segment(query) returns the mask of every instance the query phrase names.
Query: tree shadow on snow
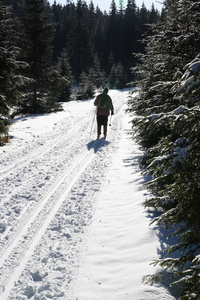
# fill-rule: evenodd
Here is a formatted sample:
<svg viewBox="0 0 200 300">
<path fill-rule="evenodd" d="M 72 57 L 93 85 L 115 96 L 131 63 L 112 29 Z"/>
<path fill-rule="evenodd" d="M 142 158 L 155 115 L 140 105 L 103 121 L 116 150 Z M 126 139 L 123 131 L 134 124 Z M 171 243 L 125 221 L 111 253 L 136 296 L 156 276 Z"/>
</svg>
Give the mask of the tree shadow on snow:
<svg viewBox="0 0 200 300">
<path fill-rule="evenodd" d="M 95 140 L 94 140 L 88 143 L 87 146 L 88 150 L 91 151 L 89 150 L 93 149 L 94 153 L 97 153 L 101 148 L 109 145 L 110 143 L 110 142 L 102 138 L 103 139 Z"/>
<path fill-rule="evenodd" d="M 16 117 L 13 119 L 12 120 L 13 125 L 14 123 L 23 122 L 29 120 L 33 120 L 43 117 L 47 117 L 51 115 L 52 116 L 60 112 L 61 111 L 56 111 L 58 112 L 52 112 L 51 114 L 49 113 L 39 114 L 22 116 Z"/>
<path fill-rule="evenodd" d="M 157 249 L 158 259 L 164 259 L 167 253 L 166 249 L 174 245 L 178 242 L 178 237 L 175 238 L 169 235 L 174 232 L 174 228 L 169 230 L 165 229 L 161 226 L 155 224 L 151 225 L 151 230 L 155 232 L 158 238 L 160 244 Z M 140 174 L 134 181 L 129 183 L 135 184 L 134 183 L 138 182 L 141 187 L 137 189 L 144 191 L 143 196 L 149 198 L 151 194 L 145 189 L 144 184 L 148 183 L 152 179 L 150 175 L 141 174 L 143 170 L 140 163 L 142 156 L 133 154 L 132 157 L 123 160 L 125 167 L 131 167 L 134 173 Z M 165 275 L 163 281 L 159 282 L 159 286 L 163 286 L 175 300 L 179 298 L 179 292 L 178 287 L 170 287 L 169 282 L 170 275 L 166 274 L 168 273 L 160 267 L 159 273 L 150 274 L 155 276 L 162 274 Z M 162 213 L 152 208 L 144 209 L 146 213 L 146 217 L 148 218 L 150 223 L 157 217 Z M 180 256 L 178 251 L 166 256 L 169 258 L 176 258 Z M 149 274 L 145 274 L 148 276 Z"/>
<path fill-rule="evenodd" d="M 140 174 L 137 179 L 134 180 L 134 182 L 139 182 L 141 186 L 141 190 L 144 190 L 144 186 L 143 185 L 149 181 L 150 181 L 151 177 L 151 176 L 143 174 L 141 176 L 143 169 L 140 164 L 142 157 L 141 155 L 137 155 L 137 156 L 133 154 L 130 158 L 124 159 L 123 160 L 124 166 L 127 167 L 132 167 L 130 168 L 134 171 L 131 173 L 136 173 Z"/>
<path fill-rule="evenodd" d="M 180 252 L 176 251 L 166 256 L 167 252 L 166 249 L 178 243 L 178 237 L 174 237 L 170 235 L 175 231 L 175 228 L 167 229 L 163 228 L 160 224 L 160 226 L 152 223 L 151 228 L 154 232 L 155 231 L 159 241 L 160 245 L 157 249 L 158 259 L 158 260 L 166 258 L 170 258 L 174 259 L 178 257 L 180 257 Z M 161 285 L 167 289 L 172 296 L 176 299 L 178 299 L 180 295 L 180 290 L 179 292 L 178 286 L 170 286 L 169 282 L 170 278 L 171 275 L 166 271 L 160 267 L 160 269 L 157 273 L 153 274 L 155 276 L 164 275 L 164 278 L 162 282 L 159 282 L 159 285 Z M 145 216 L 150 219 L 150 223 L 156 218 L 160 216 L 161 214 L 162 213 L 152 208 L 148 208 L 146 211 L 147 215 Z"/>
</svg>

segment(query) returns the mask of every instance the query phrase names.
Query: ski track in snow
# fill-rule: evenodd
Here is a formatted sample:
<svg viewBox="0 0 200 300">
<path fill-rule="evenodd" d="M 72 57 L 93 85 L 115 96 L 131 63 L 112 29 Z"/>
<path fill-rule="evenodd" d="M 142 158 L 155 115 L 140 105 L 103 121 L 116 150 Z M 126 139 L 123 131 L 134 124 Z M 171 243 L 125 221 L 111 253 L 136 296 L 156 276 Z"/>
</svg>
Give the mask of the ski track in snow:
<svg viewBox="0 0 200 300">
<path fill-rule="evenodd" d="M 91 222 L 93 212 L 95 205 L 95 195 L 99 193 L 106 169 L 112 161 L 112 157 L 118 146 L 117 142 L 121 131 L 121 122 L 126 94 L 113 92 L 113 100 L 115 104 L 115 112 L 116 116 L 113 120 L 112 129 L 108 134 L 112 142 L 102 140 L 96 141 L 90 141 L 90 131 L 94 112 L 93 101 L 89 101 L 90 106 L 86 114 L 73 115 L 72 121 L 69 114 L 56 124 L 51 131 L 37 136 L 27 143 L 23 142 L 15 148 L 2 149 L 0 174 L 1 186 L 0 215 L 1 219 L 0 228 L 1 235 L 0 250 L 0 289 L 1 299 L 28 299 L 34 296 L 34 299 L 41 299 L 42 295 L 48 298 L 70 299 L 70 287 L 78 269 L 81 250 L 84 246 L 84 236 L 88 226 Z M 64 295 L 64 291 L 68 291 L 68 296 Z M 58 277 L 60 281 L 60 288 L 58 284 Z M 95 121 L 92 127 L 96 127 Z M 93 132 L 93 138 L 97 134 Z"/>
<path fill-rule="evenodd" d="M 92 277 L 101 264 L 101 258 L 106 258 L 102 266 L 106 265 L 107 257 L 103 254 L 99 259 L 93 255 L 97 249 L 92 248 L 92 254 L 88 246 L 88 241 L 91 237 L 91 226 L 99 227 L 94 219 L 95 213 L 99 208 L 98 200 L 108 189 L 108 170 L 112 166 L 114 159 L 121 148 L 120 143 L 124 134 L 124 119 L 127 100 L 129 93 L 128 89 L 123 91 L 110 91 L 109 93 L 113 100 L 116 114 L 112 117 L 112 126 L 108 128 L 108 140 L 96 140 L 96 121 L 94 117 L 95 109 L 93 105 L 93 100 L 85 101 L 71 102 L 64 104 L 64 111 L 50 115 L 23 117 L 15 120 L 13 127 L 13 137 L 10 144 L 0 148 L 1 157 L 0 162 L 0 179 L 1 183 L 0 202 L 0 300 L 24 300 L 28 299 L 41 300 L 51 299 L 70 300 L 97 300 L 111 299 L 116 300 L 161 299 L 175 299 L 159 289 L 149 289 L 150 297 L 142 298 L 134 294 L 133 298 L 117 297 L 113 290 L 113 298 L 97 289 L 100 295 L 94 298 L 93 287 L 90 282 L 91 294 L 83 289 L 89 278 L 84 274 L 83 261 L 86 263 L 85 267 L 90 266 Z M 121 203 L 116 204 L 116 212 L 112 198 L 109 206 L 115 215 L 114 224 L 118 227 L 124 224 L 117 224 L 118 212 L 121 208 Z M 106 239 L 108 218 L 105 210 L 105 228 L 101 229 Z M 120 178 L 120 174 L 115 174 L 116 167 L 111 175 L 116 181 Z M 126 254 L 129 250 L 129 242 L 126 252 L 126 243 L 121 245 Z M 122 219 L 126 218 L 126 213 L 130 203 L 128 199 L 127 206 Z M 123 234 L 123 229 L 120 229 L 116 239 Z M 112 261 L 119 260 L 117 252 Z M 76 285 L 83 286 L 82 292 Z M 116 188 L 111 184 L 112 193 Z M 125 193 L 119 189 L 119 195 Z M 142 258 L 138 252 L 138 261 Z M 115 270 L 111 273 L 115 279 Z M 39 132 L 38 124 L 42 124 Z M 92 265 L 90 261 L 90 253 L 92 258 Z M 123 262 L 124 266 L 129 262 Z M 132 215 L 127 215 L 128 219 Z M 159 298 L 161 294 L 164 298 Z M 144 291 L 148 288 L 144 287 Z"/>
</svg>

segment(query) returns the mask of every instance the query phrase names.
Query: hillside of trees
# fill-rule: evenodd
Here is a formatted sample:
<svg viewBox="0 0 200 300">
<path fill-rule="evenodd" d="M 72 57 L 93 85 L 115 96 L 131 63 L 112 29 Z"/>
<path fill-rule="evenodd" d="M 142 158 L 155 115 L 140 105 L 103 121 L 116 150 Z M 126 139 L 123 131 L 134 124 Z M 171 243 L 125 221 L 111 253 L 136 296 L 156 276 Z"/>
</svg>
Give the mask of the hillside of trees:
<svg viewBox="0 0 200 300">
<path fill-rule="evenodd" d="M 146 38 L 145 52 L 137 57 L 142 62 L 132 69 L 138 76 L 138 91 L 137 97 L 132 97 L 129 103 L 129 111 L 134 114 L 133 122 L 133 136 L 143 148 L 145 152 L 141 162 L 144 169 L 144 173 L 152 178 L 147 184 L 152 196 L 146 200 L 146 205 L 152 212 L 152 221 L 160 230 L 161 244 L 162 248 L 161 259 L 153 263 L 161 266 L 161 272 L 146 277 L 146 281 L 153 283 L 169 280 L 169 282 L 176 292 L 177 299 L 200 299 L 200 191 L 200 132 L 199 128 L 200 114 L 200 1 L 183 0 L 174 1 L 165 0 L 165 18 L 152 26 L 152 36 Z M 168 237 L 164 240 L 163 229 L 168 232 Z"/>
<path fill-rule="evenodd" d="M 136 7 L 135 0 L 129 0 L 126 7 L 118 7 L 112 0 L 109 13 L 103 12 L 97 7 L 95 8 L 92 2 L 88 5 L 83 1 L 79 0 L 75 3 L 67 0 L 65 7 L 55 3 L 51 6 L 47 0 L 0 0 L 0 59 L 1 63 L 0 78 L 0 136 L 8 131 L 9 120 L 19 114 L 36 114 L 61 109 L 60 102 L 69 101 L 73 99 L 82 99 L 93 97 L 95 90 L 106 85 L 110 88 L 124 88 L 133 78 L 130 68 L 138 62 L 138 58 L 132 54 L 144 52 L 144 45 L 142 41 L 144 34 L 151 34 L 148 24 L 152 24 L 160 19 L 160 13 L 152 7 L 149 12 L 143 3 L 141 8 Z"/>
</svg>

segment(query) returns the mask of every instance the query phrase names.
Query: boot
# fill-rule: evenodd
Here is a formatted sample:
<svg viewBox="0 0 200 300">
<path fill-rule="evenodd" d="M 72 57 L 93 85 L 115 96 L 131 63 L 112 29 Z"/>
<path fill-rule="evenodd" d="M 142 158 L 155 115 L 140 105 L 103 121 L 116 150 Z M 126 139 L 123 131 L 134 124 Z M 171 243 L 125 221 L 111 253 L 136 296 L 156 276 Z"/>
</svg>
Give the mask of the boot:
<svg viewBox="0 0 200 300">
<path fill-rule="evenodd" d="M 97 138 L 98 140 L 101 134 L 101 125 L 98 124 L 98 129 Z"/>
</svg>

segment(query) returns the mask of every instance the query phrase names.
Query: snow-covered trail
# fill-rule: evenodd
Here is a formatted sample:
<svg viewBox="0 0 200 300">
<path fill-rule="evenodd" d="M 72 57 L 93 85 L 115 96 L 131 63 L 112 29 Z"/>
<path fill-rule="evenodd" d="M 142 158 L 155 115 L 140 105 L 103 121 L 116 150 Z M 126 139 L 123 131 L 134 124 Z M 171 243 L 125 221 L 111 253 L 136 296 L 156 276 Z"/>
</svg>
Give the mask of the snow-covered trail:
<svg viewBox="0 0 200 300">
<path fill-rule="evenodd" d="M 147 294 L 146 287 L 141 284 L 141 276 L 146 275 L 149 263 L 156 257 L 156 248 L 159 244 L 156 233 L 148 229 L 148 220 L 145 215 L 142 205 L 145 195 L 142 185 L 143 180 L 138 169 L 137 158 L 140 153 L 137 146 L 130 141 L 125 134 L 128 122 L 128 117 L 125 113 L 128 91 L 110 91 L 115 108 L 112 124 L 109 128 L 107 141 L 101 140 L 96 141 L 96 121 L 93 125 L 95 108 L 93 106 L 93 100 L 65 103 L 63 112 L 48 115 L 27 117 L 17 119 L 12 127 L 12 143 L 0 148 L 0 282 L 0 300 L 23 300 L 27 299 L 42 300 L 50 299 L 77 300 L 111 299 L 115 300 L 134 299 L 174 299 L 162 288 L 149 288 Z M 145 256 L 147 249 L 151 246 L 151 252 Z M 101 252 L 105 247 L 107 243 L 108 250 Z M 139 236 L 138 231 L 142 233 L 141 240 Z M 126 286 L 118 282 L 127 282 Z M 129 288 L 134 285 L 135 289 Z"/>
<path fill-rule="evenodd" d="M 94 117 L 94 109 L 92 101 L 68 104 L 63 118 L 58 118 L 58 122 L 51 123 L 51 119 L 39 116 L 27 121 L 27 117 L 17 120 L 13 130 L 14 138 L 18 133 L 18 139 L 13 139 L 13 146 L 9 145 L 1 149 L 1 161 L 0 178 L 1 182 L 0 223 L 1 240 L 0 245 L 0 287 L 1 299 L 24 299 L 41 296 L 46 293 L 51 294 L 54 298 L 63 296 L 65 300 L 64 291 L 70 292 L 70 284 L 75 276 L 78 263 L 80 249 L 84 242 L 83 237 L 92 217 L 95 201 L 95 194 L 99 193 L 102 180 L 117 145 L 117 136 L 120 131 L 122 113 L 126 95 L 118 92 L 113 91 L 111 96 L 114 97 L 116 118 L 113 119 L 113 129 L 109 134 L 112 144 L 104 140 L 92 141 L 90 136 L 92 121 Z M 57 277 L 62 277 L 63 288 L 58 289 Z M 37 131 L 39 121 L 46 122 L 41 124 L 41 132 Z"/>
<path fill-rule="evenodd" d="M 124 134 L 120 137 L 119 144 L 119 148 L 116 154 L 112 165 L 108 171 L 103 189 L 97 200 L 96 209 L 89 234 L 87 245 L 87 250 L 84 257 L 76 285 L 76 294 L 78 300 L 100 300 L 104 299 L 115 300 L 170 300 L 175 299 L 163 286 L 149 286 L 142 284 L 142 279 L 145 275 L 152 274 L 156 271 L 154 267 L 150 266 L 150 262 L 157 258 L 157 250 L 159 247 L 159 241 L 154 230 L 149 228 L 149 220 L 146 209 L 142 206 L 147 193 L 143 186 L 145 180 L 141 174 L 139 166 L 139 159 L 142 153 L 138 145 L 133 142 L 127 134 L 130 128 L 130 117 L 126 114 L 123 118 L 123 130 Z"/>
</svg>

